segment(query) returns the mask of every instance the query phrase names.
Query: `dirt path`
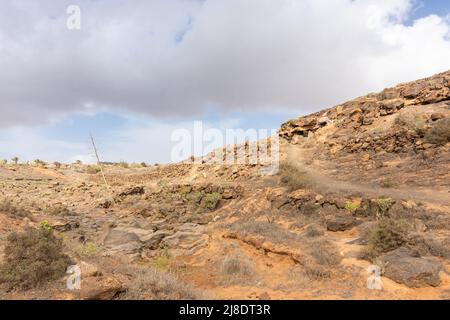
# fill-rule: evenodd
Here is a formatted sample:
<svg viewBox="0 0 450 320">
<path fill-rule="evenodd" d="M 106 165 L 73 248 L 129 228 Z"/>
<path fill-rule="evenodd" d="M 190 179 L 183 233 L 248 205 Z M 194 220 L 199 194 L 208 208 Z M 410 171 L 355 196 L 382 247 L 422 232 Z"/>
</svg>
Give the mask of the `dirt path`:
<svg viewBox="0 0 450 320">
<path fill-rule="evenodd" d="M 382 188 L 368 184 L 351 182 L 338 180 L 334 177 L 326 175 L 318 169 L 311 165 L 306 164 L 305 157 L 305 150 L 297 146 L 291 145 L 287 147 L 287 161 L 294 165 L 307 176 L 308 180 L 312 181 L 312 187 L 320 191 L 340 191 L 350 193 L 362 193 L 368 196 L 377 197 L 388 196 L 395 199 L 410 199 L 416 201 L 424 202 L 437 205 L 441 205 L 450 207 L 450 193 L 444 189 L 444 191 L 427 189 L 412 189 L 407 187 L 401 188 Z"/>
</svg>

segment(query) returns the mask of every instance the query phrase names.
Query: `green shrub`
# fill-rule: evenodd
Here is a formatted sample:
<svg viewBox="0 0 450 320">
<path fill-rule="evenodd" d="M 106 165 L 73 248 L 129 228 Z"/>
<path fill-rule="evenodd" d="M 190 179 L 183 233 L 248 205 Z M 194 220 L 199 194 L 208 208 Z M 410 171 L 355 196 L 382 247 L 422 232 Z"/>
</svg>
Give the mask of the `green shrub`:
<svg viewBox="0 0 450 320">
<path fill-rule="evenodd" d="M 387 217 L 388 212 L 395 203 L 395 200 L 394 200 L 390 198 L 381 198 L 374 200 L 375 205 L 376 203 L 376 218 L 378 219 L 382 219 L 386 217 Z"/>
<path fill-rule="evenodd" d="M 361 205 L 357 202 L 355 201 L 353 202 L 349 201 L 347 202 L 346 203 L 345 208 L 348 212 L 352 213 L 356 211 L 360 206 Z"/>
<path fill-rule="evenodd" d="M 99 245 L 94 242 L 85 242 L 87 243 L 81 245 L 78 249 L 77 252 L 81 257 L 86 258 L 92 258 L 97 256 L 102 250 L 102 249 Z"/>
<path fill-rule="evenodd" d="M 10 289 L 30 289 L 61 278 L 65 275 L 66 269 L 71 262 L 69 257 L 64 254 L 62 240 L 55 237 L 52 231 L 44 228 L 37 229 L 33 228 L 28 228 L 24 233 L 13 233 L 8 236 L 6 246 L 4 252 L 4 261 L 0 268 L 0 282 L 8 285 Z"/>
<path fill-rule="evenodd" d="M 222 198 L 222 196 L 220 193 L 214 192 L 213 193 L 209 193 L 204 196 L 202 200 L 202 206 L 212 211 L 216 209 L 219 202 Z"/>
<path fill-rule="evenodd" d="M 51 232 L 53 229 L 49 222 L 47 220 L 43 220 L 45 221 L 40 222 L 39 226 L 42 230 L 47 232 Z"/>
</svg>

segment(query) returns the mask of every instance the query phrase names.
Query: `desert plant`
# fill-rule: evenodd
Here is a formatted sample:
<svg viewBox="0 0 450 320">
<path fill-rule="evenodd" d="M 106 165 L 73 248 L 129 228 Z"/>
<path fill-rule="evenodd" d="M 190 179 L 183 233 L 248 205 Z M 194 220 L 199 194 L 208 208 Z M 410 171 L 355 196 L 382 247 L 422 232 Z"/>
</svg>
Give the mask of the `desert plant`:
<svg viewBox="0 0 450 320">
<path fill-rule="evenodd" d="M 42 221 L 41 221 L 39 225 L 40 229 L 41 229 L 47 232 L 51 232 L 53 229 L 49 222 L 46 220 Z"/>
<path fill-rule="evenodd" d="M 48 207 L 46 211 L 48 212 L 48 214 L 56 216 L 76 216 L 76 213 L 70 210 L 69 209 L 66 205 L 58 204 L 60 205 L 56 205 Z"/>
<path fill-rule="evenodd" d="M 322 236 L 326 233 L 325 232 L 323 227 L 321 227 L 315 223 L 314 223 L 307 225 L 303 234 L 305 236 L 309 238 L 313 238 Z"/>
<path fill-rule="evenodd" d="M 94 242 L 86 242 L 79 247 L 77 251 L 78 255 L 83 258 L 91 258 L 95 257 L 99 254 L 100 254 L 102 250 L 101 246 L 100 246 Z"/>
<path fill-rule="evenodd" d="M 216 209 L 219 202 L 222 198 L 222 196 L 220 193 L 214 192 L 213 193 L 209 193 L 204 196 L 202 200 L 202 206 L 212 211 Z"/>
<path fill-rule="evenodd" d="M 388 218 L 384 218 L 379 221 L 377 225 L 369 234 L 368 244 L 360 253 L 360 258 L 372 261 L 381 254 L 394 250 L 406 243 L 409 230 L 409 224 L 404 220 L 396 220 Z"/>
<path fill-rule="evenodd" d="M 2 199 L 0 202 L 0 213 L 2 213 L 14 218 L 23 218 L 32 216 L 30 212 L 20 207 L 15 205 L 10 199 Z"/>
<path fill-rule="evenodd" d="M 375 199 L 374 202 L 376 206 L 376 217 L 379 221 L 380 220 L 384 218 L 388 216 L 388 212 L 395 203 L 395 202 L 396 201 L 391 198 L 378 198 L 380 199 Z"/>
<path fill-rule="evenodd" d="M 359 202 L 355 201 L 348 201 L 347 203 L 346 201 L 345 208 L 346 210 L 351 213 L 355 212 L 360 206 Z"/>
<path fill-rule="evenodd" d="M 199 191 L 197 191 L 190 193 L 188 196 L 189 199 L 196 204 L 200 204 L 203 198 L 203 193 Z"/>
<path fill-rule="evenodd" d="M 396 185 L 394 181 L 388 178 L 387 178 L 380 180 L 380 187 L 382 188 L 386 188 L 386 189 L 395 187 L 395 185 Z"/>
<path fill-rule="evenodd" d="M 241 257 L 236 253 L 230 257 L 226 257 L 219 262 L 218 270 L 222 280 L 223 284 L 232 285 L 232 284 L 241 283 L 253 280 L 255 275 L 254 268 L 252 264 L 247 260 Z"/>
<path fill-rule="evenodd" d="M 148 166 L 145 162 L 141 162 L 140 165 L 141 167 L 146 168 Z"/>
<path fill-rule="evenodd" d="M 303 272 L 305 276 L 311 280 L 321 280 L 332 277 L 333 272 L 338 266 L 342 260 L 342 257 L 335 246 L 330 242 L 319 238 L 319 239 L 310 240 L 306 244 L 307 248 L 306 250 L 309 254 L 310 258 L 306 259 L 303 266 Z"/>
<path fill-rule="evenodd" d="M 62 165 L 61 163 L 56 161 L 56 162 L 53 163 L 53 164 L 56 169 L 60 169 Z"/>
<path fill-rule="evenodd" d="M 121 162 L 117 163 L 117 167 L 118 166 L 122 168 L 127 169 L 129 168 L 129 164 L 128 163 L 124 161 L 119 161 Z"/>
<path fill-rule="evenodd" d="M 309 248 L 309 253 L 314 259 L 317 264 L 328 267 L 339 265 L 342 260 L 342 256 L 339 253 L 337 249 L 331 242 L 321 239 L 316 239 L 308 242 L 307 244 Z"/>
<path fill-rule="evenodd" d="M 43 160 L 37 159 L 35 160 L 34 161 L 34 165 L 37 167 L 42 167 L 46 165 L 46 164 Z"/>
<path fill-rule="evenodd" d="M 308 177 L 306 173 L 300 170 L 293 164 L 289 162 L 285 162 L 280 165 L 279 175 L 282 183 L 288 186 L 292 190 L 296 190 L 304 188 L 310 186 L 310 182 Z"/>
<path fill-rule="evenodd" d="M 17 165 L 19 161 L 19 158 L 17 157 L 13 157 L 11 160 L 11 162 L 15 165 Z"/>
<path fill-rule="evenodd" d="M 441 145 L 443 145 L 449 142 L 450 142 L 450 118 L 439 119 L 426 133 L 425 136 L 426 141 L 432 144 Z"/>
<path fill-rule="evenodd" d="M 70 259 L 63 251 L 63 244 L 61 239 L 56 238 L 52 231 L 44 228 L 37 229 L 33 228 L 28 228 L 24 233 L 13 233 L 8 236 L 5 251 L 4 261 L 0 268 L 0 282 L 8 285 L 11 289 L 15 288 L 28 289 L 59 279 L 64 276 L 67 266 L 71 263 Z"/>
<path fill-rule="evenodd" d="M 86 168 L 86 172 L 87 174 L 91 174 L 93 175 L 97 174 L 101 171 L 100 167 L 91 165 L 90 165 Z"/>
<path fill-rule="evenodd" d="M 0 161 L 0 165 L 3 166 L 7 165 L 8 161 L 5 159 L 1 160 Z"/>
<path fill-rule="evenodd" d="M 263 236 L 266 240 L 276 244 L 290 244 L 300 239 L 300 236 L 294 233 L 284 229 L 274 223 L 270 223 L 266 221 L 250 221 L 246 222 L 238 221 L 230 225 L 231 230 L 235 231 L 243 236 L 254 236 L 256 235 Z"/>
<path fill-rule="evenodd" d="M 200 290 L 182 282 L 173 274 L 151 268 L 132 266 L 128 266 L 123 272 L 131 277 L 131 281 L 127 284 L 127 289 L 117 298 L 125 300 L 199 300 L 208 298 L 206 294 Z"/>
<path fill-rule="evenodd" d="M 167 254 L 163 254 L 156 257 L 152 260 L 152 266 L 157 269 L 160 270 L 169 270 L 172 261 L 169 255 Z"/>
</svg>

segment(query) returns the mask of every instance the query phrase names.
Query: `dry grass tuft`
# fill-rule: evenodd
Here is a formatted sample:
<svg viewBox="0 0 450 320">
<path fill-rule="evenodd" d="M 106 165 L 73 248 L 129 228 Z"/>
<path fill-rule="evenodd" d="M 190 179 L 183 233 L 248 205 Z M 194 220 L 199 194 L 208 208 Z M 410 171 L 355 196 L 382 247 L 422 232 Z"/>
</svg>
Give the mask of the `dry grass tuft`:
<svg viewBox="0 0 450 320">
<path fill-rule="evenodd" d="M 129 266 L 123 272 L 132 277 L 130 283 L 129 281 L 126 291 L 118 298 L 125 300 L 197 300 L 208 299 L 208 296 L 204 292 L 181 281 L 173 274 L 151 268 L 133 266 Z"/>
<path fill-rule="evenodd" d="M 342 262 L 342 257 L 335 246 L 330 242 L 326 240 L 322 239 L 315 239 L 307 242 L 307 250 L 311 258 L 304 264 L 303 269 L 304 275 L 311 280 L 316 281 L 331 278 L 335 270 L 339 268 L 339 264 Z"/>
<path fill-rule="evenodd" d="M 288 186 L 292 190 L 304 189 L 310 187 L 311 183 L 310 179 L 306 173 L 300 170 L 293 164 L 289 162 L 284 162 L 286 163 L 281 163 L 279 171 L 279 175 L 282 183 Z"/>
<path fill-rule="evenodd" d="M 251 221 L 247 222 L 237 221 L 230 226 L 231 230 L 235 231 L 243 236 L 263 236 L 266 240 L 275 244 L 289 244 L 298 240 L 300 240 L 300 236 L 288 230 L 282 228 L 276 224 L 265 221 Z"/>
<path fill-rule="evenodd" d="M 0 282 L 8 285 L 10 289 L 30 289 L 52 281 L 57 280 L 64 276 L 67 266 L 71 263 L 70 259 L 63 251 L 63 244 L 61 239 L 56 238 L 51 229 L 43 227 L 39 229 L 30 228 L 22 233 L 13 233 L 8 236 L 6 245 L 4 262 L 0 267 Z"/>
<path fill-rule="evenodd" d="M 445 118 L 440 120 L 439 120 L 426 132 L 425 137 L 425 138 L 429 143 L 439 145 L 444 145 L 449 142 L 450 142 L 450 118 Z"/>
<path fill-rule="evenodd" d="M 224 258 L 219 264 L 219 272 L 222 279 L 223 284 L 229 285 L 236 284 L 240 284 L 248 282 L 254 279 L 255 272 L 252 263 L 245 259 L 235 254 L 234 256 Z"/>
<path fill-rule="evenodd" d="M 28 211 L 20 207 L 15 205 L 11 200 L 7 199 L 4 199 L 0 201 L 0 213 L 2 213 L 7 215 L 13 218 L 19 219 L 28 217 L 29 218 L 32 214 Z"/>
</svg>

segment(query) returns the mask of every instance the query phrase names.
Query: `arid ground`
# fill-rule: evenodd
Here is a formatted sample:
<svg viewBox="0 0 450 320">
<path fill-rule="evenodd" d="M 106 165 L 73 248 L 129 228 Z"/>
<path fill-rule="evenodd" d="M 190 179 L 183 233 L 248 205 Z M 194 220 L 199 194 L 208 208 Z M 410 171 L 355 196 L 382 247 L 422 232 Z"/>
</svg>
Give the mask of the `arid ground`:
<svg viewBox="0 0 450 320">
<path fill-rule="evenodd" d="M 0 166 L 0 299 L 367 299 L 450 299 L 450 71 L 432 77 L 370 94 L 320 112 L 286 122 L 279 131 L 281 160 L 279 173 L 271 176 L 262 175 L 260 165 L 228 165 L 209 164 L 207 155 L 203 162 L 159 165 L 103 164 L 107 185 L 98 167 L 81 164 L 9 163 Z M 65 272 L 68 265 L 81 266 L 81 290 L 70 290 L 65 286 L 68 276 Z M 367 287 L 370 266 L 377 266 L 381 273 L 382 290 L 374 290 Z"/>
</svg>

